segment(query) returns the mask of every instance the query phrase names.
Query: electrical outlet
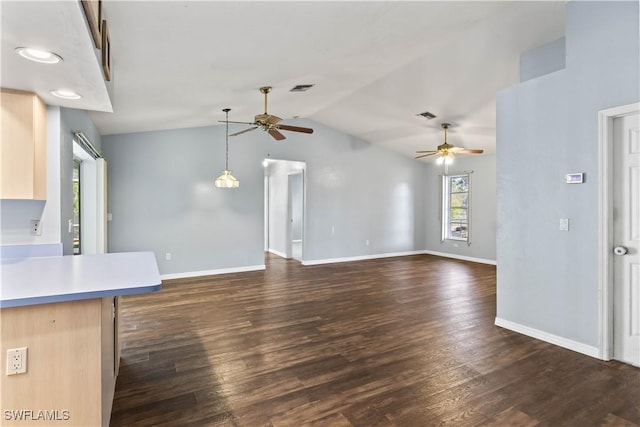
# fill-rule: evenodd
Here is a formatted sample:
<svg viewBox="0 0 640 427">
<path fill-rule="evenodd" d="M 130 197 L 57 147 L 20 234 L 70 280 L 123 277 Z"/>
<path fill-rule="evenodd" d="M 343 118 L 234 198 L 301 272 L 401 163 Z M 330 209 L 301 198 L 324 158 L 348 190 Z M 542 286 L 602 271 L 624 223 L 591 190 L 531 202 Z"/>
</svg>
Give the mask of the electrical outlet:
<svg viewBox="0 0 640 427">
<path fill-rule="evenodd" d="M 559 226 L 559 230 L 562 231 L 569 231 L 569 219 L 567 218 L 560 218 Z"/>
<path fill-rule="evenodd" d="M 22 348 L 8 349 L 7 352 L 7 364 L 6 375 L 12 375 L 26 373 L 27 371 L 27 346 Z"/>
<path fill-rule="evenodd" d="M 367 247 L 368 246 L 369 246 L 370 243 L 371 242 L 367 239 L 365 243 Z"/>
<path fill-rule="evenodd" d="M 41 236 L 42 234 L 41 220 L 31 220 L 31 235 L 36 236 Z"/>
<path fill-rule="evenodd" d="M 165 253 L 165 259 L 166 261 L 170 261 L 172 260 L 172 256 L 171 253 Z"/>
</svg>

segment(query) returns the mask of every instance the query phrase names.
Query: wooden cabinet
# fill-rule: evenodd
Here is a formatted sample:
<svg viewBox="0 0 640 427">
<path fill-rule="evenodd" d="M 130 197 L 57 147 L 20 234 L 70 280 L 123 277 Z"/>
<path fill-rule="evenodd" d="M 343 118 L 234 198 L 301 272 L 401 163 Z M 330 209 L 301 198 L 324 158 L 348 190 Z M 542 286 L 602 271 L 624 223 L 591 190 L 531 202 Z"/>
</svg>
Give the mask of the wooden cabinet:
<svg viewBox="0 0 640 427">
<path fill-rule="evenodd" d="M 31 199 L 46 200 L 47 178 L 47 118 L 46 105 L 33 93 L 1 88 L 0 97 L 1 110 L 0 117 L 0 199 Z"/>
<path fill-rule="evenodd" d="M 110 421 L 114 394 L 120 359 L 120 350 L 118 324 L 119 320 L 118 313 L 118 297 L 102 297 L 101 336 L 101 381 L 102 403 L 101 407 L 102 421 L 102 426 L 108 426 Z"/>
<path fill-rule="evenodd" d="M 117 297 L 101 298 L 25 306 L 0 309 L 1 355 L 5 355 L 8 348 L 28 347 L 27 374 L 4 376 L 5 357 L 0 357 L 2 361 L 0 407 L 3 417 L 0 426 L 32 426 L 37 425 L 76 426 L 109 426 L 119 360 L 119 348 L 117 330 Z M 34 413 L 21 420 L 12 412 L 30 408 Z M 44 416 L 53 418 L 34 419 L 39 411 L 47 411 Z"/>
</svg>

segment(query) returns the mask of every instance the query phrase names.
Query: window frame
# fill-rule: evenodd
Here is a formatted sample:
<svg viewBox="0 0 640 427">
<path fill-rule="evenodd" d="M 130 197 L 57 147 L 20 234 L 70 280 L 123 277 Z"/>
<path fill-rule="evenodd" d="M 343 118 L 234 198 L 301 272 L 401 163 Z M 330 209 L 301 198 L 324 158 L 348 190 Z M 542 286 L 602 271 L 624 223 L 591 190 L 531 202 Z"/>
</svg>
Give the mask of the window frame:
<svg viewBox="0 0 640 427">
<path fill-rule="evenodd" d="M 469 246 L 471 242 L 471 208 L 472 184 L 471 176 L 472 172 L 461 172 L 463 173 L 447 174 L 441 175 L 440 198 L 441 210 L 440 208 L 441 228 L 441 243 L 448 240 L 456 242 L 466 242 Z M 467 191 L 454 194 L 467 194 L 466 219 L 466 237 L 460 237 L 451 235 L 451 225 L 452 223 L 450 214 L 451 210 L 451 179 L 465 177 L 467 180 Z"/>
</svg>

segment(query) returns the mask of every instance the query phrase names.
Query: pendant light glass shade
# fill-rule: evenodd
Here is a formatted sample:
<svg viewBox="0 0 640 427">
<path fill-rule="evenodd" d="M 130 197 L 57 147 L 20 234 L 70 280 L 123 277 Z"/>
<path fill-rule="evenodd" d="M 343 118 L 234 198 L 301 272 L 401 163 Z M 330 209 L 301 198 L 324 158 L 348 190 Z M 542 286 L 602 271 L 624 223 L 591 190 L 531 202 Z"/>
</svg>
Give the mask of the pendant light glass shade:
<svg viewBox="0 0 640 427">
<path fill-rule="evenodd" d="M 227 170 L 224 170 L 222 175 L 215 180 L 215 186 L 219 188 L 235 188 L 239 187 L 239 182 L 236 178 L 231 175 L 231 171 Z"/>
<path fill-rule="evenodd" d="M 239 181 L 232 175 L 228 165 L 228 156 L 229 152 L 228 139 L 229 134 L 228 131 L 228 114 L 230 110 L 229 108 L 222 109 L 226 114 L 226 152 L 225 169 L 222 175 L 215 180 L 214 185 L 219 188 L 235 188 L 239 187 Z"/>
</svg>

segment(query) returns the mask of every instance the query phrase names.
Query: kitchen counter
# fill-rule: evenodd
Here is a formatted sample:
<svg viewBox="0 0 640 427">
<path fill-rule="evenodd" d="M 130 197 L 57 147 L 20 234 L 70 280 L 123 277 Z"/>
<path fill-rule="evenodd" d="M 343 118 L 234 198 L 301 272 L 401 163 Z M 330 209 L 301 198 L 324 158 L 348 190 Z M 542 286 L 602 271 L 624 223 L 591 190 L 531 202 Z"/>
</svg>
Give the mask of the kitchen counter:
<svg viewBox="0 0 640 427">
<path fill-rule="evenodd" d="M 9 349 L 27 348 L 26 373 L 11 375 L 0 374 L 0 408 L 3 418 L 0 424 L 4 426 L 31 426 L 38 424 L 53 426 L 109 426 L 110 418 L 120 358 L 119 325 L 119 296 L 148 293 L 161 289 L 161 281 L 153 252 L 133 252 L 88 255 L 1 259 L 0 264 L 0 366 L 4 370 L 7 365 L 6 355 Z"/>
<path fill-rule="evenodd" d="M 2 259 L 0 266 L 0 308 L 16 307 L 30 305 L 146 293 L 161 289 L 161 281 L 154 254 L 150 252 L 131 252 L 94 255 L 85 255 L 15 259 Z"/>
</svg>

